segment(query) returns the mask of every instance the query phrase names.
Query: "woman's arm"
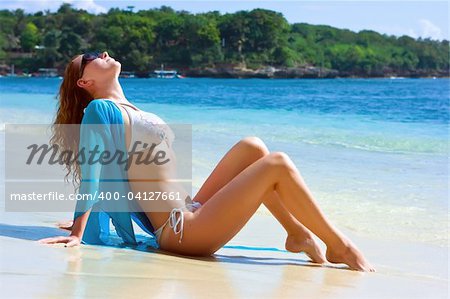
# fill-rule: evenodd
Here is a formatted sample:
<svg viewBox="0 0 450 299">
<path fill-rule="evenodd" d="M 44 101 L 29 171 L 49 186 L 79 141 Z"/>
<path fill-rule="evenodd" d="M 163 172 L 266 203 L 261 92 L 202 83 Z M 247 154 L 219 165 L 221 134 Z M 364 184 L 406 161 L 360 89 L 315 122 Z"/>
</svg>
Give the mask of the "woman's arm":
<svg viewBox="0 0 450 299">
<path fill-rule="evenodd" d="M 79 238 L 81 240 L 90 214 L 91 210 L 90 208 L 89 210 L 82 215 L 75 219 L 73 224 L 72 229 L 70 236 L 75 236 Z"/>
<path fill-rule="evenodd" d="M 80 216 L 75 219 L 72 228 L 72 233 L 68 236 L 61 236 L 46 238 L 38 240 L 39 243 L 48 244 L 65 243 L 65 247 L 69 247 L 80 246 L 82 238 L 91 210 L 90 208 L 89 210 Z"/>
</svg>

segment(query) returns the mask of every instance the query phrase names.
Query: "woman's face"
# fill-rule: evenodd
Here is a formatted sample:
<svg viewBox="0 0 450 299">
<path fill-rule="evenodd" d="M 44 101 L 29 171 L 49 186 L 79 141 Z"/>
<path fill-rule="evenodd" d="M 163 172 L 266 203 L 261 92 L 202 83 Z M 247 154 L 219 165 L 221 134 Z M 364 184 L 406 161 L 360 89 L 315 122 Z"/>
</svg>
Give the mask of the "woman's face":
<svg viewBox="0 0 450 299">
<path fill-rule="evenodd" d="M 121 69 L 121 64 L 113 58 L 109 56 L 106 51 L 100 54 L 98 58 L 90 61 L 85 61 L 84 68 L 82 74 L 77 83 L 81 87 L 85 87 L 80 85 L 80 80 L 82 84 L 88 81 L 92 81 L 98 83 L 103 83 L 118 77 Z M 84 55 L 80 55 L 73 60 L 74 64 L 75 62 L 81 69 L 82 56 Z"/>
</svg>

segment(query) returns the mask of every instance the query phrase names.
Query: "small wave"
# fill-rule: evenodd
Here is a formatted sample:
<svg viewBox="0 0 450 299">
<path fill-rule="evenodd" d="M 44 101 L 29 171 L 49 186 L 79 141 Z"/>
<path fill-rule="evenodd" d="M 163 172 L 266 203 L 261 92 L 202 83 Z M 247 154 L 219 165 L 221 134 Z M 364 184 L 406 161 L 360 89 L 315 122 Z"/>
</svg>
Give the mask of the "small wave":
<svg viewBox="0 0 450 299">
<path fill-rule="evenodd" d="M 383 200 L 374 198 L 370 199 L 364 199 L 363 195 L 353 196 L 342 193 L 333 193 L 315 191 L 316 196 L 320 199 L 320 203 L 327 215 L 339 225 L 355 233 L 383 239 L 398 239 L 431 244 L 442 246 L 448 246 L 448 232 L 446 226 L 441 225 L 448 219 L 446 211 L 439 210 L 432 208 L 425 208 L 397 203 L 390 199 Z M 385 233 L 389 231 L 388 235 Z"/>
<path fill-rule="evenodd" d="M 336 141 L 333 142 L 329 141 L 326 142 L 314 140 L 303 139 L 302 142 L 309 144 L 317 145 L 336 146 L 350 149 L 354 149 L 372 152 L 384 153 L 401 154 L 411 154 L 415 153 L 426 154 L 449 154 L 449 149 L 445 144 L 437 142 L 435 143 L 419 142 L 419 143 L 408 148 L 408 149 L 402 146 L 380 147 L 373 144 L 354 144 Z"/>
<path fill-rule="evenodd" d="M 194 134 L 208 134 L 209 137 L 214 138 L 221 134 L 239 136 L 251 135 L 260 137 L 267 141 L 300 144 L 304 143 L 314 145 L 333 146 L 373 152 L 407 154 L 415 153 L 426 154 L 449 154 L 449 149 L 447 129 L 440 125 L 423 127 L 405 124 L 367 123 L 360 121 L 351 121 L 331 120 L 323 117 L 319 120 L 314 118 L 300 119 L 295 124 L 294 120 L 285 121 L 257 123 L 252 116 L 251 121 L 245 122 L 226 120 L 221 119 L 220 123 L 213 123 L 195 124 L 193 128 Z"/>
</svg>

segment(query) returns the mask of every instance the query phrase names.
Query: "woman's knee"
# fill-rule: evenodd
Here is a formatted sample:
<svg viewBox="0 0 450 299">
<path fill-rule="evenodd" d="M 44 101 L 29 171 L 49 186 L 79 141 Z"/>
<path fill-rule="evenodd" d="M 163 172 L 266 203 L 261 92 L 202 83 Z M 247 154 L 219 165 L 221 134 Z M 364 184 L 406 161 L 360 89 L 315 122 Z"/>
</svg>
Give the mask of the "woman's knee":
<svg viewBox="0 0 450 299">
<path fill-rule="evenodd" d="M 281 171 L 292 170 L 296 167 L 295 166 L 293 162 L 287 154 L 283 152 L 273 152 L 264 157 L 264 161 L 269 168 L 276 171 Z"/>
<path fill-rule="evenodd" d="M 269 151 L 265 143 L 258 137 L 253 136 L 249 136 L 244 138 L 240 140 L 239 144 L 246 147 L 248 150 L 252 151 L 252 154 L 258 157 L 263 157 L 269 154 Z"/>
</svg>

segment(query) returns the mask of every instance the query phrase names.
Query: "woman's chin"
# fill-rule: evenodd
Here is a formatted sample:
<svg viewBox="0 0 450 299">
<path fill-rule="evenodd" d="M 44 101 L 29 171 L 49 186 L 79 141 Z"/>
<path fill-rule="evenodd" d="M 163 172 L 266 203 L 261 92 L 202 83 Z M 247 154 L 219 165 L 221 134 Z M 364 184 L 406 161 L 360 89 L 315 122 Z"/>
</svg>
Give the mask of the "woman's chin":
<svg viewBox="0 0 450 299">
<path fill-rule="evenodd" d="M 115 72 L 117 76 L 121 73 L 121 65 L 118 61 L 116 65 L 116 66 L 115 70 L 116 68 Z"/>
</svg>

